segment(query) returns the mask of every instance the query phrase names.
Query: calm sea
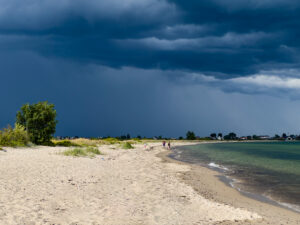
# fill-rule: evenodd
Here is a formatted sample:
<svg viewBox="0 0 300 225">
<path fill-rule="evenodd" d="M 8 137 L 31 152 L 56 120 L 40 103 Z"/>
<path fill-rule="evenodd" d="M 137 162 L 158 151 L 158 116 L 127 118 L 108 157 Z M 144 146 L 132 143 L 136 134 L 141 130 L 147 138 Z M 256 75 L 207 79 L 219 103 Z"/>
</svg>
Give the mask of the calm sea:
<svg viewBox="0 0 300 225">
<path fill-rule="evenodd" d="M 190 146 L 183 146 L 175 149 L 172 157 L 182 161 L 199 164 L 217 169 L 223 172 L 225 176 L 232 178 L 231 185 L 236 188 L 246 193 L 255 193 L 273 200 L 281 205 L 295 210 L 300 212 L 300 142 L 245 142 L 241 143 L 220 143 L 202 144 Z"/>
</svg>

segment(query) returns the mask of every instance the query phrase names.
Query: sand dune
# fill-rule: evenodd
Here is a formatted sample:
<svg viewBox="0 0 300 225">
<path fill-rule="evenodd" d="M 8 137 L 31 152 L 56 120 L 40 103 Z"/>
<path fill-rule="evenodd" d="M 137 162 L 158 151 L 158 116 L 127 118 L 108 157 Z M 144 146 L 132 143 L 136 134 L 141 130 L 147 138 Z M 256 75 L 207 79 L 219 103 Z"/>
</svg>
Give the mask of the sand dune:
<svg viewBox="0 0 300 225">
<path fill-rule="evenodd" d="M 164 163 L 156 155 L 163 151 L 161 147 L 156 147 L 149 151 L 145 151 L 144 147 L 141 145 L 132 150 L 113 149 L 110 145 L 99 149 L 106 154 L 92 158 L 74 158 L 57 154 L 65 148 L 40 147 L 36 148 L 16 149 L 6 148 L 7 152 L 0 152 L 0 224 L 80 224 L 84 225 L 93 224 L 116 224 L 120 225 L 131 224 L 207 224 L 219 224 L 232 221 L 242 223 L 242 221 L 260 219 L 259 215 L 246 210 L 208 200 L 201 196 L 190 186 L 179 180 L 178 174 L 189 170 L 190 166 L 172 163 Z"/>
</svg>

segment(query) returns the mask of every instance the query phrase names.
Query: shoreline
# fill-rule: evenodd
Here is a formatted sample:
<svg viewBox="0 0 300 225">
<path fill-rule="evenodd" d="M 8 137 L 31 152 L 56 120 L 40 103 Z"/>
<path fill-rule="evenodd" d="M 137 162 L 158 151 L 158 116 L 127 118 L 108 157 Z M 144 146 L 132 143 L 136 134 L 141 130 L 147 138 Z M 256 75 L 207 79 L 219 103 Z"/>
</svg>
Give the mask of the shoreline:
<svg viewBox="0 0 300 225">
<path fill-rule="evenodd" d="M 166 151 L 156 155 L 159 157 L 165 162 L 177 163 L 190 166 L 191 170 L 180 175 L 180 179 L 185 183 L 193 187 L 196 192 L 208 199 L 221 203 L 230 205 L 239 208 L 244 208 L 252 212 L 257 213 L 263 217 L 263 221 L 251 221 L 243 224 L 259 225 L 270 224 L 300 224 L 300 213 L 287 207 L 281 205 L 275 201 L 264 196 L 257 194 L 249 193 L 237 190 L 230 183 L 230 178 L 228 178 L 216 169 L 196 164 L 192 164 L 178 160 L 169 156 L 172 152 L 166 150 Z M 211 180 L 209 184 L 204 181 Z M 196 144 L 206 144 L 202 142 Z"/>
<path fill-rule="evenodd" d="M 229 175 L 229 176 L 224 174 L 224 172 L 228 170 L 226 167 L 214 163 L 206 164 L 206 165 L 202 163 L 200 164 L 196 164 L 181 160 L 176 158 L 176 155 L 172 155 L 174 152 L 171 153 L 166 156 L 177 161 L 183 162 L 189 165 L 191 164 L 201 166 L 199 167 L 204 167 L 217 172 L 220 174 L 217 176 L 221 182 L 222 182 L 228 186 L 238 191 L 245 196 L 251 198 L 255 200 L 274 205 L 275 206 L 290 210 L 292 211 L 300 214 L 300 209 L 299 205 L 294 205 L 291 203 L 283 202 L 279 202 L 273 199 L 269 196 L 266 196 L 262 194 L 254 192 L 250 192 L 236 186 L 241 180 L 240 180 Z M 201 144 L 208 144 L 206 143 L 198 143 Z M 220 142 L 216 142 L 214 143 L 218 143 Z M 181 146 L 176 146 L 179 147 Z"/>
</svg>

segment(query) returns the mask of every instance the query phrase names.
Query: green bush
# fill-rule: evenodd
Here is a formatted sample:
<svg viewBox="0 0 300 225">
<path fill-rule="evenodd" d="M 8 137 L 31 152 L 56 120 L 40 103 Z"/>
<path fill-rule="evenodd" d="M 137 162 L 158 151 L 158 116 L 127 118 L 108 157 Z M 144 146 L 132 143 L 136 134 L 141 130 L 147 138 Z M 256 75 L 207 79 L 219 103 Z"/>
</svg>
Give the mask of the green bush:
<svg viewBox="0 0 300 225">
<path fill-rule="evenodd" d="M 125 142 L 124 144 L 123 142 L 122 148 L 125 149 L 133 149 L 134 148 L 129 142 Z"/>
<path fill-rule="evenodd" d="M 3 146 L 17 147 L 18 146 L 24 146 L 28 145 L 30 140 L 28 134 L 23 126 L 19 124 L 15 124 L 15 128 L 8 126 L 8 128 L 4 128 L 1 132 L 0 130 L 0 145 Z"/>
<path fill-rule="evenodd" d="M 76 148 L 70 149 L 63 152 L 63 155 L 67 156 L 82 157 L 95 157 L 93 156 L 98 155 L 102 154 L 98 149 L 98 148 L 89 147 L 83 148 L 78 147 Z"/>
<path fill-rule="evenodd" d="M 195 140 L 196 138 L 196 136 L 194 132 L 190 131 L 189 130 L 186 134 L 186 139 L 189 140 Z"/>
<path fill-rule="evenodd" d="M 16 122 L 24 127 L 28 133 L 31 141 L 36 144 L 47 144 L 51 143 L 51 139 L 54 133 L 55 133 L 57 121 L 56 120 L 56 110 L 54 109 L 54 105 L 47 102 L 40 102 L 36 104 L 26 104 L 22 106 L 20 111 L 17 114 Z"/>
</svg>

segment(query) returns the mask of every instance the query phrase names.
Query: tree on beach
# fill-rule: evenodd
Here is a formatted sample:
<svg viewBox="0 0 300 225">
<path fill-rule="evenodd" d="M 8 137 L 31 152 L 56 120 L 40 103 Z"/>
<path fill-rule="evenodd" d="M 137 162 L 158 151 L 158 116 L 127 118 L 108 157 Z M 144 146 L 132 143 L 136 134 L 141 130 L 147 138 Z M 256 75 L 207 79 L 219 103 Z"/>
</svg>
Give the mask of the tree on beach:
<svg viewBox="0 0 300 225">
<path fill-rule="evenodd" d="M 195 133 L 191 131 L 188 131 L 186 134 L 186 139 L 189 140 L 195 140 L 196 138 Z"/>
<path fill-rule="evenodd" d="M 229 134 L 224 136 L 224 139 L 227 140 L 235 140 L 237 137 L 238 136 L 234 133 L 233 132 L 229 133 Z"/>
<path fill-rule="evenodd" d="M 24 104 L 21 108 L 21 110 L 17 112 L 16 123 L 21 125 L 25 128 L 29 135 L 31 141 L 36 144 L 49 144 L 56 130 L 56 126 L 57 122 L 56 117 L 56 110 L 54 109 L 54 105 L 47 102 L 41 102 L 34 104 Z"/>
<path fill-rule="evenodd" d="M 218 133 L 218 137 L 222 138 L 223 136 L 223 134 L 222 133 Z"/>
<path fill-rule="evenodd" d="M 211 133 L 210 136 L 211 138 L 216 139 L 217 137 L 216 133 Z"/>
<path fill-rule="evenodd" d="M 259 137 L 257 135 L 253 135 L 252 138 L 254 140 L 259 140 Z"/>
<path fill-rule="evenodd" d="M 280 139 L 280 136 L 277 134 L 275 134 L 274 139 Z"/>
</svg>

